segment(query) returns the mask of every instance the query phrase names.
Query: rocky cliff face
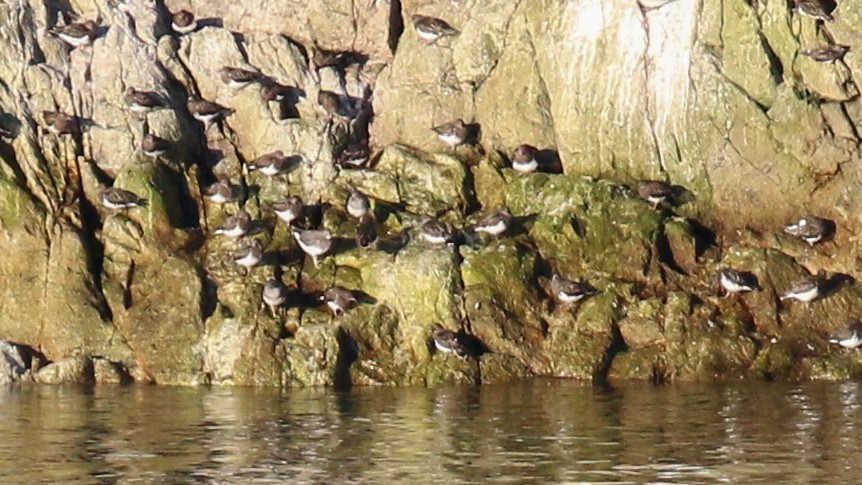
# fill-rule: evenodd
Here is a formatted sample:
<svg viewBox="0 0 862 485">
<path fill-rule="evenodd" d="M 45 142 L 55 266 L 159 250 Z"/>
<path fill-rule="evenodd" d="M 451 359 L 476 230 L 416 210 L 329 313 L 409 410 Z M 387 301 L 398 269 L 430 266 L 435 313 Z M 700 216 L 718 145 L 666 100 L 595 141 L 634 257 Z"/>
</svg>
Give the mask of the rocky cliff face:
<svg viewBox="0 0 862 485">
<path fill-rule="evenodd" d="M 0 180 L 0 336 L 18 344 L 7 349 L 10 381 L 29 374 L 18 350 L 28 346 L 53 364 L 31 373 L 42 382 L 83 380 L 299 386 L 492 382 L 533 375 L 586 378 L 701 379 L 736 377 L 838 378 L 862 375 L 862 362 L 851 353 L 830 348 L 824 338 L 862 306 L 855 239 L 859 229 L 859 92 L 862 9 L 848 2 L 833 10 L 834 23 L 795 14 L 785 2 L 672 2 L 371 0 L 223 2 L 188 0 L 86 0 L 56 3 L 23 0 L 0 5 Z M 481 215 L 506 205 L 516 220 L 501 238 L 467 237 L 440 248 L 416 236 L 424 214 L 466 229 Z M 330 229 L 336 244 L 319 265 L 304 256 L 271 207 L 288 195 L 298 195 L 308 204 L 304 225 Z M 246 272 L 232 261 L 241 243 L 213 231 L 243 208 L 255 220 L 249 236 L 264 246 L 263 263 Z M 371 197 L 380 240 L 373 249 L 353 243 L 357 223 L 343 208 L 352 188 Z M 780 232 L 783 224 L 809 211 L 837 221 L 834 239 L 813 247 Z M 626 187 L 643 178 L 663 179 L 686 189 L 673 205 L 655 210 Z M 820 268 L 830 272 L 827 296 L 808 304 L 777 299 L 794 281 Z M 716 294 L 715 274 L 726 266 L 755 273 L 763 291 L 723 299 Z M 599 293 L 576 305 L 550 304 L 552 272 L 590 283 Z M 432 323 L 467 335 L 480 357 L 463 359 L 433 349 Z M 479 130 L 474 144 L 449 150 L 429 128 L 461 117 Z M 118 211 L 102 207 L 99 185 L 126 189 L 148 200 L 145 207 Z M 444 19 L 461 33 L 428 43 L 412 27 L 415 13 Z M 539 147 L 543 173 L 520 175 L 509 168 L 511 153 L 523 142 Z M 352 290 L 359 302 L 336 318 L 317 298 L 334 283 Z M 74 47 L 51 31 L 84 20 L 99 20 L 90 44 Z M 193 95 L 233 110 L 213 123 L 197 122 L 186 101 Z M 368 139 L 373 150 L 371 168 L 353 169 L 337 163 L 347 148 Z M 273 177 L 250 169 L 255 159 L 279 150 L 292 159 L 287 172 Z M 289 298 L 273 311 L 261 302 L 262 286 L 273 276 L 287 285 Z M 128 88 L 154 92 L 164 107 L 140 113 L 129 108 Z M 842 59 L 818 63 L 802 51 L 841 43 L 852 47 Z M 243 68 L 262 77 L 241 88 L 222 79 L 222 67 Z M 53 134 L 44 110 L 74 116 L 71 134 Z M 183 10 L 193 13 L 198 25 L 182 36 L 173 30 L 171 14 Z M 223 205 L 203 196 L 217 180 L 231 185 L 234 197 Z M 155 157 L 141 144 L 148 133 L 166 141 L 165 152 Z M 320 91 L 336 93 L 336 104 L 320 105 Z"/>
</svg>

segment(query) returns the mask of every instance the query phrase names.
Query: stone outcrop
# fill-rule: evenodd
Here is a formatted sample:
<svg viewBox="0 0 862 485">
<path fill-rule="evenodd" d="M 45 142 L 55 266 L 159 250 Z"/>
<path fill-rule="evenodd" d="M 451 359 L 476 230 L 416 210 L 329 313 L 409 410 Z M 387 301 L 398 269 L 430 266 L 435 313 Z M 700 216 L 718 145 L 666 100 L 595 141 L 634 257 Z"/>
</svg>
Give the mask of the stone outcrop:
<svg viewBox="0 0 862 485">
<path fill-rule="evenodd" d="M 862 358 L 826 343 L 826 335 L 862 310 L 855 239 L 860 229 L 859 76 L 862 9 L 845 1 L 826 25 L 794 13 L 784 3 L 671 1 L 659 7 L 630 2 L 544 0 L 436 2 L 421 0 L 211 2 L 194 0 L 138 1 L 80 0 L 70 5 L 28 1 L 0 5 L 0 335 L 5 364 L 1 381 L 200 384 L 273 386 L 398 385 L 498 382 L 535 375 L 588 379 L 703 380 L 730 378 L 840 379 L 862 376 Z M 316 264 L 302 252 L 271 207 L 289 195 L 299 195 L 307 206 L 301 225 L 331 230 L 335 247 Z M 247 236 L 265 248 L 261 264 L 247 271 L 234 264 L 233 253 L 244 243 L 213 232 L 242 209 L 255 221 Z M 836 221 L 835 238 L 812 247 L 781 232 L 782 225 L 810 211 Z M 370 249 L 354 243 L 358 223 L 343 207 L 352 188 L 370 196 L 379 239 Z M 827 295 L 810 304 L 778 300 L 790 284 L 820 268 L 830 274 Z M 716 273 L 725 266 L 751 271 L 762 291 L 725 297 L 717 292 Z M 53 26 L 95 18 L 102 23 L 93 44 L 73 48 L 49 32 Z M 572 305 L 553 303 L 550 281 L 554 273 L 590 284 L 598 293 Z M 656 210 L 629 188 L 643 178 L 666 180 L 677 187 L 674 199 Z M 431 43 L 421 40 L 410 23 L 414 13 L 443 18 L 461 33 Z M 472 143 L 448 149 L 430 128 L 460 118 L 473 126 Z M 425 214 L 460 229 L 452 243 L 433 247 L 417 235 Z M 482 215 L 505 207 L 515 217 L 511 229 L 498 239 L 471 230 Z M 462 359 L 435 349 L 431 331 L 435 322 L 458 333 L 471 356 Z M 100 186 L 122 188 L 146 199 L 146 206 L 123 210 L 103 208 Z M 540 172 L 524 175 L 511 170 L 509 156 L 523 142 L 539 147 Z M 333 315 L 319 299 L 332 284 L 351 290 L 358 303 L 343 315 Z M 190 95 L 212 101 L 232 110 L 210 124 L 196 121 L 185 102 Z M 155 92 L 166 106 L 144 113 L 131 111 L 123 95 L 128 88 Z M 280 150 L 291 165 L 276 176 L 250 170 L 249 161 Z M 830 43 L 851 45 L 848 55 L 834 62 L 814 62 L 801 51 Z M 239 88 L 222 81 L 220 69 L 227 66 L 257 71 L 265 79 Z M 372 149 L 370 166 L 354 170 L 343 163 L 345 148 L 366 142 Z M 43 110 L 75 115 L 79 129 L 60 135 L 50 132 Z M 287 303 L 267 309 L 260 294 L 271 277 L 287 286 Z M 190 10 L 199 19 L 196 31 L 180 36 L 171 30 L 171 11 Z M 222 205 L 203 195 L 216 180 L 231 183 L 234 197 Z M 156 157 L 140 148 L 147 133 L 167 141 L 169 148 Z M 336 106 L 320 106 L 319 93 L 336 93 Z M 275 87 L 283 99 L 264 96 Z"/>
</svg>

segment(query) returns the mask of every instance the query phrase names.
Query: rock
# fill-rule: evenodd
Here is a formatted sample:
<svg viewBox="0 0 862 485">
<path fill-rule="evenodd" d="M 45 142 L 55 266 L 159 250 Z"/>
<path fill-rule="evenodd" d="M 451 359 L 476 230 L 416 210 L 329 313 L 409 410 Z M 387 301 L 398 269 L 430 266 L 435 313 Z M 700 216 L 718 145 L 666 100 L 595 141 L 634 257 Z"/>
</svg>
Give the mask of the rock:
<svg viewBox="0 0 862 485">
<path fill-rule="evenodd" d="M 619 322 L 619 329 L 625 343 L 629 349 L 634 350 L 645 348 L 658 344 L 664 343 L 663 318 L 661 314 L 662 303 L 654 298 L 637 302 L 627 308 L 627 316 Z"/>
<path fill-rule="evenodd" d="M 36 382 L 44 384 L 91 384 L 95 382 L 95 373 L 93 360 L 89 357 L 85 356 L 76 356 L 59 360 L 44 367 L 35 375 Z"/>
<path fill-rule="evenodd" d="M 92 358 L 95 384 L 127 384 L 132 382 L 132 378 L 126 368 L 122 364 L 99 357 Z"/>
<path fill-rule="evenodd" d="M 7 384 L 20 381 L 31 378 L 30 371 L 37 371 L 42 364 L 42 361 L 33 349 L 4 340 L 0 341 L 0 354 L 2 354 L 2 359 L 0 359 L 0 384 Z"/>
</svg>

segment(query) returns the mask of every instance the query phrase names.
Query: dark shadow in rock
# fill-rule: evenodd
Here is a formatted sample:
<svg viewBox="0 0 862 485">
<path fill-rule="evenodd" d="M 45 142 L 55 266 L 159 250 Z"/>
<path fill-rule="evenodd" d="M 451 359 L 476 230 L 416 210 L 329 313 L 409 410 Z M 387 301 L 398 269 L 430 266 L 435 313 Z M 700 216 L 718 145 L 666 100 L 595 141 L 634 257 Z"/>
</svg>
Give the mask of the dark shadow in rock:
<svg viewBox="0 0 862 485">
<path fill-rule="evenodd" d="M 327 256 L 332 256 L 357 248 L 357 246 L 354 238 L 350 238 L 337 236 L 332 236 L 332 245 L 331 249 L 327 252 Z"/>
<path fill-rule="evenodd" d="M 197 268 L 201 282 L 201 313 L 204 321 L 214 314 L 218 304 L 218 284 L 201 268 Z"/>
<path fill-rule="evenodd" d="M 10 341 L 6 341 L 11 345 L 16 347 L 22 359 L 22 362 L 25 369 L 30 369 L 36 371 L 51 362 L 43 353 L 26 344 Z"/>
<path fill-rule="evenodd" d="M 680 267 L 678 263 L 675 261 L 674 256 L 667 237 L 664 231 L 664 226 L 656 239 L 656 251 L 660 262 L 670 269 L 682 275 L 687 275 L 684 269 Z"/>
<path fill-rule="evenodd" d="M 613 322 L 612 327 L 613 338 L 610 346 L 603 356 L 600 367 L 596 371 L 593 376 L 593 382 L 595 385 L 602 386 L 607 384 L 609 373 L 614 359 L 618 354 L 629 350 L 621 334 L 621 332 L 616 322 Z M 658 384 L 658 378 L 663 380 L 663 375 L 657 375 L 656 369 L 654 369 L 653 376 L 653 383 Z"/>
<path fill-rule="evenodd" d="M 482 135 L 482 131 L 480 123 L 466 123 L 466 135 L 465 139 L 464 144 L 469 145 L 478 145 L 481 143 Z"/>
<path fill-rule="evenodd" d="M 577 236 L 583 239 L 586 234 L 586 223 L 577 218 L 573 216 L 570 221 L 570 225 Z"/>
<path fill-rule="evenodd" d="M 390 0 L 388 43 L 391 52 L 394 54 L 397 50 L 400 39 L 405 27 L 402 12 L 401 0 Z"/>
<path fill-rule="evenodd" d="M 716 233 L 711 229 L 704 225 L 699 221 L 689 217 L 686 221 L 690 227 L 695 238 L 695 245 L 696 257 L 701 257 L 705 252 L 716 244 L 717 238 Z"/>
<path fill-rule="evenodd" d="M 563 168 L 561 160 L 558 152 L 553 149 L 540 149 L 536 155 L 536 159 L 539 164 L 539 172 L 555 174 L 563 174 Z"/>
<path fill-rule="evenodd" d="M 466 357 L 473 357 L 477 358 L 492 351 L 479 339 L 473 335 L 468 333 L 465 330 L 461 329 L 456 334 L 456 338 L 464 350 Z"/>
<path fill-rule="evenodd" d="M 529 214 L 522 216 L 517 216 L 513 217 L 512 223 L 506 232 L 505 235 L 511 236 L 516 234 L 529 232 L 538 216 L 537 212 L 536 214 Z"/>
<path fill-rule="evenodd" d="M 826 279 L 823 285 L 821 294 L 817 300 L 825 298 L 835 293 L 845 286 L 849 286 L 855 283 L 855 279 L 850 275 L 842 273 L 834 273 Z"/>
<path fill-rule="evenodd" d="M 339 327 L 336 334 L 336 340 L 339 347 L 335 365 L 334 380 L 333 384 L 338 389 L 345 389 L 351 387 L 350 369 L 351 365 L 358 358 L 359 350 L 357 343 L 354 341 L 343 327 Z"/>
<path fill-rule="evenodd" d="M 0 137 L 11 139 L 15 138 L 20 134 L 21 122 L 14 116 L 8 113 L 0 114 Z"/>
<path fill-rule="evenodd" d="M 401 232 L 400 234 L 388 235 L 378 238 L 377 249 L 391 255 L 397 254 L 409 241 L 409 235 L 406 230 Z"/>
</svg>

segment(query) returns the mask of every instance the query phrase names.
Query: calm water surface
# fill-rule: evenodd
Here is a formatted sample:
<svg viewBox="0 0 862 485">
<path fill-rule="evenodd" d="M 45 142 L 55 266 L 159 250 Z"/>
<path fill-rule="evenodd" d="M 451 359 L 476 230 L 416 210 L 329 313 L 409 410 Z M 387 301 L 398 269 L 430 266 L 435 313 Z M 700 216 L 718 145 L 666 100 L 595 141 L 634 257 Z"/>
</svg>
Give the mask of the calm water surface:
<svg viewBox="0 0 862 485">
<path fill-rule="evenodd" d="M 862 446 L 861 388 L 857 383 L 678 385 L 657 387 L 633 383 L 605 390 L 570 381 L 536 380 L 515 384 L 427 389 L 356 388 L 350 391 L 165 388 L 139 386 L 83 388 L 15 387 L 0 389 L 0 483 L 559 483 L 756 483 L 857 482 Z"/>
</svg>

